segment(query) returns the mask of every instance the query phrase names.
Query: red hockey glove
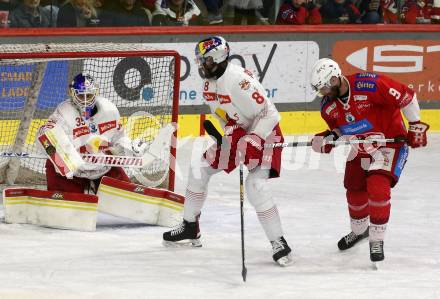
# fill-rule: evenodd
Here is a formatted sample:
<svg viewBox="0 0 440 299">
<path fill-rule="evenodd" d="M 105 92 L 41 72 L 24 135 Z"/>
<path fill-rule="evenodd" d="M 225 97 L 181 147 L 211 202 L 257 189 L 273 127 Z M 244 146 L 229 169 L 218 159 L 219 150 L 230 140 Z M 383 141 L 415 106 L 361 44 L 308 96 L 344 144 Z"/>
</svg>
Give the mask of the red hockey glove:
<svg viewBox="0 0 440 299">
<path fill-rule="evenodd" d="M 238 149 L 241 153 L 242 162 L 244 159 L 244 163 L 248 168 L 250 170 L 261 164 L 263 154 L 264 146 L 264 140 L 256 134 L 250 134 L 245 136 L 240 140 L 238 145 Z"/>
<path fill-rule="evenodd" d="M 204 153 L 204 157 L 208 162 L 214 169 L 222 169 L 228 173 L 234 170 L 238 163 L 236 158 L 237 152 L 237 146 L 240 139 L 246 135 L 246 131 L 238 125 L 233 120 L 229 120 L 224 129 L 225 133 L 223 140 L 220 146 L 218 143 L 213 145 Z"/>
<path fill-rule="evenodd" d="M 312 148 L 315 152 L 322 153 L 330 153 L 331 151 L 335 146 L 327 143 L 329 142 L 327 141 L 333 141 L 337 139 L 337 136 L 335 132 L 328 130 L 325 131 L 317 134 L 313 137 L 312 142 Z"/>
<path fill-rule="evenodd" d="M 419 121 L 415 122 L 411 122 L 409 123 L 408 136 L 408 143 L 412 148 L 423 147 L 427 145 L 427 137 L 426 133 L 428 130 L 430 126 L 427 124 L 423 122 Z"/>
</svg>

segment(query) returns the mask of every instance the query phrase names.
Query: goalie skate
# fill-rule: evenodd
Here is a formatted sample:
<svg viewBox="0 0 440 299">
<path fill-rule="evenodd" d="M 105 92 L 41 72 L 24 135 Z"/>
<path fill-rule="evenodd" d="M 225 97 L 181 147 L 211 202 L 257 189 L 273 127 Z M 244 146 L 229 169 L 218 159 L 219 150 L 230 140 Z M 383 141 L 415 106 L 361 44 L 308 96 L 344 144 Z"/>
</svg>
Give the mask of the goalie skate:
<svg viewBox="0 0 440 299">
<path fill-rule="evenodd" d="M 293 259 L 291 254 L 291 250 L 283 236 L 281 237 L 275 241 L 271 241 L 273 253 L 273 259 L 276 263 L 282 267 L 286 267 L 292 264 L 293 263 Z"/>
<path fill-rule="evenodd" d="M 163 233 L 163 245 L 166 247 L 201 247 L 202 245 L 200 241 L 200 234 L 198 221 L 194 222 L 189 222 L 183 219 L 183 222 L 178 226 L 170 231 Z"/>
</svg>

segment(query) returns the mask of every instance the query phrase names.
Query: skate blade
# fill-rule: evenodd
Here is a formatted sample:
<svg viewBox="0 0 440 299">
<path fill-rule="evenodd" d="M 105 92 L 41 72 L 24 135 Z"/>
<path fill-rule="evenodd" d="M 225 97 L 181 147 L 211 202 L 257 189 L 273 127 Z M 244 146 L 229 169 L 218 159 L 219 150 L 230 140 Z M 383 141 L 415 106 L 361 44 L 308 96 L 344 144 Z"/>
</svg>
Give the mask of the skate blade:
<svg viewBox="0 0 440 299">
<path fill-rule="evenodd" d="M 283 267 L 287 267 L 293 264 L 293 259 L 290 253 L 286 256 L 282 257 L 276 261 L 279 266 Z"/>
<path fill-rule="evenodd" d="M 169 241 L 163 240 L 162 244 L 163 244 L 164 247 L 173 248 L 190 248 L 192 247 L 197 248 L 202 247 L 202 244 L 200 240 L 198 239 L 193 239 L 189 240 L 184 240 L 176 242 Z"/>
<path fill-rule="evenodd" d="M 372 270 L 376 271 L 379 270 L 382 265 L 382 262 L 380 261 L 378 262 L 372 262 Z"/>
</svg>

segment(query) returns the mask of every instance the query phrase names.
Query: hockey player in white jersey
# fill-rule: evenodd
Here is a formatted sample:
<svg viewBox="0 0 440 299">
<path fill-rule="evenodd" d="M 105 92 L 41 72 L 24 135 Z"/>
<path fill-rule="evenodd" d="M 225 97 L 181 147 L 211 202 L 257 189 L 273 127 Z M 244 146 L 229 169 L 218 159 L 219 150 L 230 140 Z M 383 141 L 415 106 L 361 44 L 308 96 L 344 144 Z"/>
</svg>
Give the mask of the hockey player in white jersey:
<svg viewBox="0 0 440 299">
<path fill-rule="evenodd" d="M 47 187 L 49 191 L 53 190 L 66 192 L 83 193 L 85 189 L 96 190 L 103 175 L 129 182 L 130 180 L 122 168 L 82 163 L 80 167 L 72 173 L 65 173 L 61 170 L 71 155 L 84 154 L 119 154 L 114 152 L 116 148 L 133 150 L 132 142 L 125 134 L 120 122 L 120 115 L 116 106 L 107 99 L 98 95 L 99 87 L 91 76 L 82 73 L 75 76 L 70 86 L 70 98 L 59 104 L 44 126 L 39 129 L 39 140 L 51 158 L 46 161 L 46 169 Z M 67 135 L 67 144 L 62 147 L 73 145 L 71 152 L 66 154 L 64 160 L 61 156 L 53 157 L 55 150 L 48 137 L 49 133 L 55 131 L 55 135 Z M 134 148 L 135 153 L 144 150 L 140 146 Z M 61 136 L 53 136 L 58 138 Z"/>
<path fill-rule="evenodd" d="M 214 36 L 201 41 L 196 45 L 196 57 L 198 61 L 200 73 L 205 80 L 203 87 L 203 95 L 213 114 L 218 116 L 224 128 L 226 142 L 220 146 L 216 144 L 206 151 L 199 165 L 191 165 L 185 199 L 183 221 L 180 226 L 163 234 L 164 246 L 190 245 L 200 247 L 199 217 L 208 192 L 208 183 L 211 176 L 223 170 L 228 173 L 235 169 L 239 162 L 245 163 L 249 171 L 245 184 L 246 193 L 249 201 L 254 207 L 261 224 L 273 248 L 273 260 L 283 266 L 292 263 L 291 250 L 284 237 L 278 211 L 267 187 L 267 179 L 280 176 L 281 165 L 281 148 L 271 149 L 264 149 L 264 143 L 283 142 L 283 137 L 279 126 L 280 116 L 275 106 L 266 97 L 265 90 L 258 80 L 253 77 L 252 73 L 239 66 L 228 62 L 229 52 L 229 46 L 223 37 Z"/>
</svg>

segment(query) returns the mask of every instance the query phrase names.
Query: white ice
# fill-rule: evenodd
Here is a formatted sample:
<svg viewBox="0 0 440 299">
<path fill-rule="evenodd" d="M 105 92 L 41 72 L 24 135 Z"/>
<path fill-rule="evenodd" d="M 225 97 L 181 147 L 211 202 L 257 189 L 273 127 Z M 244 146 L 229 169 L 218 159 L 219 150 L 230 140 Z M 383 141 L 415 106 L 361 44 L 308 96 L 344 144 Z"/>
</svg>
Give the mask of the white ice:
<svg viewBox="0 0 440 299">
<path fill-rule="evenodd" d="M 388 298 L 403 299 L 440 298 L 440 135 L 431 133 L 429 148 L 412 150 L 398 186 L 392 191 L 392 211 L 385 242 L 385 261 L 378 271 L 371 270 L 367 241 L 346 252 L 338 252 L 336 243 L 349 229 L 345 193 L 342 185 L 344 148 L 340 148 L 331 155 L 310 154 L 310 148 L 286 149 L 283 156 L 285 166 L 281 178 L 272 180 L 270 186 L 281 215 L 286 238 L 293 249 L 295 262 L 290 268 L 280 268 L 272 262 L 270 248 L 252 207 L 245 203 L 245 221 L 246 263 L 248 270 L 247 282 L 243 283 L 241 277 L 240 223 L 239 210 L 239 178 L 237 170 L 229 175 L 222 173 L 211 179 L 209 197 L 202 214 L 201 225 L 203 247 L 199 249 L 171 249 L 162 247 L 161 240 L 165 228 L 147 226 L 104 215 L 99 216 L 97 232 L 89 233 L 43 228 L 27 225 L 14 225 L 0 224 L 0 298 L 57 298 L 103 298 L 107 299 L 120 298 L 134 299 L 141 298 L 347 298 Z M 197 157 L 201 151 L 200 140 L 194 146 L 194 140 L 183 140 L 178 151 L 178 169 L 177 192 L 184 193 L 190 157 Z"/>
</svg>

